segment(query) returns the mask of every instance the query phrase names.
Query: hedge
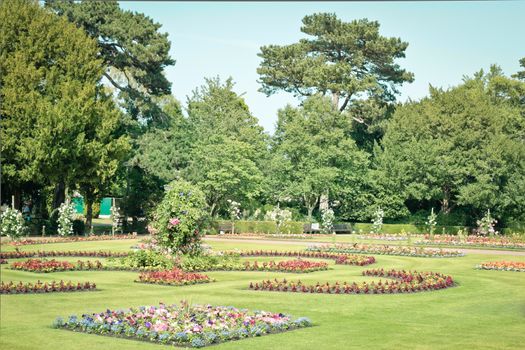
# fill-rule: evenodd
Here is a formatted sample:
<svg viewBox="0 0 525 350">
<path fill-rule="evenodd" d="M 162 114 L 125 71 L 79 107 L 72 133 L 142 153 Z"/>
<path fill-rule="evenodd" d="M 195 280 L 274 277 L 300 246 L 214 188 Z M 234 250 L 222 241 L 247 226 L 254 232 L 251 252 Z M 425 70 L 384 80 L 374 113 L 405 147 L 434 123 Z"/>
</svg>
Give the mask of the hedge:
<svg viewBox="0 0 525 350">
<path fill-rule="evenodd" d="M 240 220 L 235 222 L 235 233 L 251 233 L 272 234 L 277 232 L 277 227 L 275 221 L 246 221 Z M 286 234 L 302 234 L 304 222 L 299 222 L 291 221 L 285 223 L 281 229 L 281 233 Z M 213 222 L 211 232 L 217 234 L 221 230 L 231 231 L 231 221 L 223 220 L 218 220 Z"/>
<path fill-rule="evenodd" d="M 382 226 L 381 233 L 390 234 L 398 234 L 403 232 L 408 233 L 428 233 L 428 227 L 425 225 L 403 224 L 383 224 Z M 461 229 L 468 233 L 472 230 L 472 228 L 461 226 L 436 226 L 434 233 L 437 234 L 442 234 L 443 232 L 446 234 L 455 234 Z M 363 233 L 369 233 L 372 229 L 373 224 L 369 223 L 355 223 L 353 226 L 354 232 L 359 233 L 361 229 Z"/>
</svg>

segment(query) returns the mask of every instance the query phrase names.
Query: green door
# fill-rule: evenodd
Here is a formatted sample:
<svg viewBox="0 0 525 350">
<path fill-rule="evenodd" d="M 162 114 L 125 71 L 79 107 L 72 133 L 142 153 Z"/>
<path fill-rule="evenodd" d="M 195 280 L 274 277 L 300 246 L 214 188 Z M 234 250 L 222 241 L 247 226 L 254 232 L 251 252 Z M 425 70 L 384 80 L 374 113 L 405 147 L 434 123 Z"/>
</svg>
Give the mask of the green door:
<svg viewBox="0 0 525 350">
<path fill-rule="evenodd" d="M 100 205 L 100 216 L 105 216 L 109 217 L 111 214 L 111 212 L 112 198 L 106 197 L 102 199 Z"/>
</svg>

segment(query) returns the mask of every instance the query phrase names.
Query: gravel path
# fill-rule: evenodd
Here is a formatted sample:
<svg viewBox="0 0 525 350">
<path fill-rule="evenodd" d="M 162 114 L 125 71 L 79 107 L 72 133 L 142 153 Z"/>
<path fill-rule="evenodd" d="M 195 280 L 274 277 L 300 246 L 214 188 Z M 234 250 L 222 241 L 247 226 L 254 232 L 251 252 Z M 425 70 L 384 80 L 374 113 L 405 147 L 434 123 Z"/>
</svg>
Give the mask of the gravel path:
<svg viewBox="0 0 525 350">
<path fill-rule="evenodd" d="M 267 244 L 284 245 L 298 245 L 321 244 L 329 244 L 329 242 L 310 241 L 288 240 L 279 240 L 257 239 L 250 239 L 224 238 L 206 237 L 205 240 L 215 242 L 238 242 Z M 501 250 L 481 249 L 459 248 L 443 248 L 443 250 L 451 250 L 460 251 L 466 254 L 496 255 L 502 255 L 525 256 L 525 251 Z M 428 247 L 430 248 L 437 249 L 434 247 Z"/>
</svg>

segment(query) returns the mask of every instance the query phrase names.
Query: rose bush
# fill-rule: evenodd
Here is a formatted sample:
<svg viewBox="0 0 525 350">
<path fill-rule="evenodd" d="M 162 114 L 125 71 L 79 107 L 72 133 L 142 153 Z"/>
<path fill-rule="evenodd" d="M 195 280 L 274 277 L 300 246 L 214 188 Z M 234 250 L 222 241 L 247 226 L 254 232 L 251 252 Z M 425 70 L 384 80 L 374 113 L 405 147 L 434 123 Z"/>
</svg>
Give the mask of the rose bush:
<svg viewBox="0 0 525 350">
<path fill-rule="evenodd" d="M 180 253 L 184 254 L 197 255 L 201 252 L 201 232 L 202 226 L 207 215 L 205 197 L 202 191 L 195 186 L 185 181 L 174 181 L 168 185 L 168 189 L 163 199 L 157 207 L 154 213 L 150 231 L 155 244 L 160 248 L 174 254 Z"/>
</svg>

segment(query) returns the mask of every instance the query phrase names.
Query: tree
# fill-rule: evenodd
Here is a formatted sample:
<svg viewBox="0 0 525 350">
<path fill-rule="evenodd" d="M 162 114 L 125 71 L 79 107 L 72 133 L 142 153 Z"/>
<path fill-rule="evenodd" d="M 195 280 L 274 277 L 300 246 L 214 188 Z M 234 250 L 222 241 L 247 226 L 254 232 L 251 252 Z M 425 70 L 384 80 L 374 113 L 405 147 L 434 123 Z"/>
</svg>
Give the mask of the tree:
<svg viewBox="0 0 525 350">
<path fill-rule="evenodd" d="M 376 170 L 373 175 L 378 181 L 378 194 L 387 187 L 397 195 L 395 203 L 413 201 L 431 206 L 433 202 L 440 202 L 442 214 L 450 213 L 456 206 L 472 209 L 475 214 L 494 207 L 494 213 L 502 217 L 517 217 L 522 215 L 525 202 L 523 188 L 525 169 L 525 145 L 524 140 L 525 120 L 521 115 L 521 111 L 511 96 L 494 92 L 501 91 L 502 82 L 509 79 L 502 76 L 500 69 L 494 66 L 488 74 L 479 71 L 473 78 L 466 78 L 463 84 L 445 91 L 440 89 L 431 88 L 429 97 L 417 102 L 411 102 L 397 109 L 389 125 L 381 146 L 383 151 L 378 153 Z"/>
<path fill-rule="evenodd" d="M 42 186 L 59 184 L 53 207 L 57 207 L 64 199 L 65 186 L 72 188 L 79 184 L 98 188 L 98 184 L 111 178 L 118 164 L 128 149 L 128 138 L 115 136 L 121 114 L 99 83 L 105 68 L 102 60 L 98 59 L 98 48 L 95 42 L 74 25 L 42 8 L 36 3 L 25 1 L 4 1 L 0 7 L 1 37 L 0 76 L 2 104 L 1 108 L 2 122 L 1 126 L 3 179 L 12 184 L 36 183 Z"/>
<path fill-rule="evenodd" d="M 192 96 L 188 101 L 188 127 L 186 131 L 190 138 L 191 149 L 188 167 L 182 172 L 185 179 L 198 184 L 204 192 L 212 215 L 216 215 L 221 208 L 226 208 L 226 199 L 232 199 L 240 202 L 252 200 L 261 194 L 260 186 L 262 175 L 260 170 L 268 157 L 267 138 L 256 117 L 252 116 L 243 98 L 233 91 L 234 84 L 231 78 L 222 83 L 219 78 L 206 79 L 206 83 L 195 90 Z"/>
<path fill-rule="evenodd" d="M 169 56 L 170 44 L 167 33 L 159 33 L 160 25 L 143 14 L 122 10 L 116 1 L 105 1 L 101 2 L 87 1 L 73 2 L 75 1 L 46 0 L 45 5 L 59 15 L 63 16 L 76 25 L 86 31 L 88 35 L 97 41 L 101 57 L 107 69 L 102 73 L 107 80 L 117 91 L 122 104 L 130 116 L 138 120 L 149 122 L 162 122 L 165 117 L 156 102 L 155 97 L 171 93 L 171 84 L 164 75 L 164 69 L 176 62 Z"/>
<path fill-rule="evenodd" d="M 401 68 L 394 60 L 404 57 L 408 44 L 400 39 L 383 37 L 379 33 L 379 22 L 363 19 L 344 22 L 337 18 L 335 14 L 318 13 L 303 17 L 301 31 L 312 38 L 302 39 L 297 43 L 283 46 L 274 45 L 262 46 L 259 55 L 262 61 L 257 71 L 260 76 L 261 91 L 269 95 L 281 90 L 290 92 L 297 96 L 311 96 L 315 94 L 331 94 L 333 107 L 343 111 L 356 100 L 365 96 L 372 96 L 383 101 L 392 101 L 398 92 L 396 86 L 413 80 L 413 74 Z M 352 118 L 359 123 L 369 123 L 357 114 L 352 114 Z"/>
<path fill-rule="evenodd" d="M 320 96 L 314 96 L 307 99 L 302 107 L 298 108 L 287 107 L 279 111 L 277 128 L 274 138 L 275 143 L 272 149 L 274 159 L 272 171 L 278 176 L 274 181 L 282 186 L 274 186 L 282 198 L 288 196 L 302 200 L 310 220 L 320 197 L 324 193 L 330 193 L 336 197 L 343 191 L 352 192 L 344 200 L 349 202 L 358 195 L 363 176 L 366 172 L 368 161 L 367 154 L 359 150 L 349 135 L 351 128 L 348 119 L 331 108 L 330 101 Z"/>
<path fill-rule="evenodd" d="M 256 163 L 252 160 L 256 152 L 250 144 L 237 140 L 218 136 L 213 139 L 197 144 L 193 150 L 189 166 L 185 172 L 184 177 L 199 185 L 204 192 L 211 215 L 215 215 L 220 207 L 226 205 L 226 200 L 232 198 L 239 200 L 249 200 L 259 195 L 259 184 L 262 180 L 260 171 Z"/>
<path fill-rule="evenodd" d="M 513 77 L 517 79 L 524 80 L 525 82 L 525 57 L 523 58 L 521 58 L 519 62 L 520 62 L 520 65 L 524 70 L 517 72 Z"/>
</svg>

